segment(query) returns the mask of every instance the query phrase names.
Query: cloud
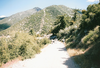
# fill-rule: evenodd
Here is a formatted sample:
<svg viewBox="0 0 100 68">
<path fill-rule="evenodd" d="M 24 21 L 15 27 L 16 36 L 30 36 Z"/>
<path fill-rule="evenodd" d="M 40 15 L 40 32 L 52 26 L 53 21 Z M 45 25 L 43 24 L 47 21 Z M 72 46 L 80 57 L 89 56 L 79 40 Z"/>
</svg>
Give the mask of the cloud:
<svg viewBox="0 0 100 68">
<path fill-rule="evenodd" d="M 98 1 L 100 0 L 87 0 L 87 2 L 93 2 Z"/>
<path fill-rule="evenodd" d="M 3 15 L 1 16 L 0 17 L 1 18 L 5 17 L 7 16 Z"/>
</svg>

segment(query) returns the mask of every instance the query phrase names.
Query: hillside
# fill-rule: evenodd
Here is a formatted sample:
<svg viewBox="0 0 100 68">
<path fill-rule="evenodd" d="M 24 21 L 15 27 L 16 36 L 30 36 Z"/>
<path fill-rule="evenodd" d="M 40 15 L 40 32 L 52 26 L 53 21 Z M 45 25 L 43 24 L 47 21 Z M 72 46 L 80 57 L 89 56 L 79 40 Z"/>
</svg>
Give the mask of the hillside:
<svg viewBox="0 0 100 68">
<path fill-rule="evenodd" d="M 42 10 L 38 12 L 37 12 L 30 16 L 25 18 L 19 22 L 14 24 L 14 25 L 9 28 L 6 30 L 1 32 L 0 34 L 4 33 L 2 34 L 8 34 L 10 32 L 11 34 L 11 31 L 24 31 L 28 32 L 32 29 L 36 30 L 34 31 L 38 33 L 43 33 L 43 34 L 48 32 L 51 28 L 53 24 L 56 19 L 56 18 L 58 15 L 62 15 L 66 14 L 66 16 L 68 16 L 72 17 L 74 13 L 73 9 L 67 7 L 62 5 L 53 5 L 51 6 L 50 6 L 46 8 L 45 8 Z"/>
<path fill-rule="evenodd" d="M 27 17 L 33 14 L 33 13 L 37 13 L 35 12 L 42 10 L 40 8 L 36 7 L 35 8 L 25 11 L 14 14 L 9 17 L 3 18 L 5 19 L 0 18 L 0 31 L 6 29 L 12 25 L 18 22 L 26 17 Z"/>
</svg>

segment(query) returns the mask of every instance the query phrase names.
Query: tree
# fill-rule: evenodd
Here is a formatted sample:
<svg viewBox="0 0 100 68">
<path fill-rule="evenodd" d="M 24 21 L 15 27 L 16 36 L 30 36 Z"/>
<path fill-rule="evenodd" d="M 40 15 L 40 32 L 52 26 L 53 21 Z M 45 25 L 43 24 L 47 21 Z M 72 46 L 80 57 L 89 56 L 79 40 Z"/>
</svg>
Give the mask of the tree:
<svg viewBox="0 0 100 68">
<path fill-rule="evenodd" d="M 77 10 L 74 10 L 74 17 L 72 18 L 74 22 L 75 21 L 76 21 L 77 16 L 76 18 L 77 14 Z"/>
<path fill-rule="evenodd" d="M 69 22 L 68 21 L 69 17 L 66 17 L 65 15 L 61 15 L 57 17 L 57 19 L 54 23 L 55 27 L 51 32 L 51 33 L 55 34 L 59 32 L 61 28 L 62 29 L 63 29 L 67 26 L 69 26 Z"/>
<path fill-rule="evenodd" d="M 85 29 L 83 30 L 87 29 L 88 30 L 93 30 L 98 24 L 100 27 L 100 4 L 92 4 L 94 5 L 90 5 L 87 7 L 87 11 L 83 10 L 82 9 L 82 13 L 83 13 L 81 22 L 80 26 L 80 30 Z M 100 1 L 100 0 L 99 0 L 99 1 Z"/>
<path fill-rule="evenodd" d="M 60 29 L 64 29 L 66 26 L 66 22 L 64 18 L 66 17 L 63 15 L 61 15 L 57 17 L 57 21 L 53 23 L 55 24 L 53 25 L 59 25 L 59 27 Z"/>
<path fill-rule="evenodd" d="M 85 14 L 86 12 L 86 10 L 82 10 L 82 13 Z"/>
</svg>

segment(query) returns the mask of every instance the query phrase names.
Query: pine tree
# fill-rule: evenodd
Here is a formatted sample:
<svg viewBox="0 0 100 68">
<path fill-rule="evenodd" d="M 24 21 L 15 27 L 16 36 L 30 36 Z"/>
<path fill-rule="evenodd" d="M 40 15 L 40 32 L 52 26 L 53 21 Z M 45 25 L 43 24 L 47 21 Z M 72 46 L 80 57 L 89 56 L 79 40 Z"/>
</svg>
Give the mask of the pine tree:
<svg viewBox="0 0 100 68">
<path fill-rule="evenodd" d="M 74 17 L 72 18 L 74 22 L 75 21 L 76 21 L 77 10 L 74 10 Z"/>
<path fill-rule="evenodd" d="M 65 29 L 66 26 L 69 26 L 69 20 L 68 22 L 69 17 L 67 17 L 64 15 L 59 15 L 61 16 L 57 16 L 57 19 L 54 23 L 55 27 L 56 26 L 51 32 L 51 33 L 56 34 L 61 30 L 59 29 Z"/>
</svg>

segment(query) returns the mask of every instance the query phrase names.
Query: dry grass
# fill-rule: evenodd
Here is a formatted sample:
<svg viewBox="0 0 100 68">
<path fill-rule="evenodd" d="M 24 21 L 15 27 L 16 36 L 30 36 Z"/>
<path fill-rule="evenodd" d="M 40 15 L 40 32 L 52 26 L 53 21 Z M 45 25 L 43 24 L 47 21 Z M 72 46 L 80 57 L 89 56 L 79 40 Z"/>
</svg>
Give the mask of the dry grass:
<svg viewBox="0 0 100 68">
<path fill-rule="evenodd" d="M 74 60 L 81 68 L 88 68 L 84 66 L 85 64 L 84 62 L 85 62 L 84 56 L 83 56 L 84 52 L 81 50 L 80 49 L 70 49 L 71 48 L 67 49 L 67 51 L 71 57 L 73 57 Z M 83 59 L 84 61 L 82 61 Z M 87 64 L 87 63 L 86 63 Z"/>
<path fill-rule="evenodd" d="M 91 46 L 86 49 L 87 50 L 83 51 L 80 49 L 74 49 L 68 48 L 67 51 L 72 58 L 73 56 L 74 61 L 82 68 L 98 68 L 98 66 L 93 64 L 90 60 L 86 59 L 86 56 L 84 54 L 90 50 L 93 46 L 92 44 Z"/>
<path fill-rule="evenodd" d="M 71 57 L 73 56 L 80 55 L 84 53 L 82 50 L 78 49 L 69 49 L 71 48 L 67 49 L 67 51 Z"/>
<path fill-rule="evenodd" d="M 92 44 L 91 46 L 84 51 L 83 51 L 79 49 L 74 49 L 68 48 L 67 51 L 71 57 L 73 56 L 80 55 L 85 53 L 94 46 Z"/>
</svg>

